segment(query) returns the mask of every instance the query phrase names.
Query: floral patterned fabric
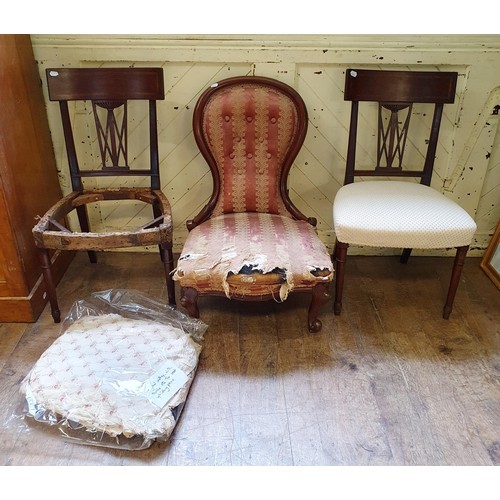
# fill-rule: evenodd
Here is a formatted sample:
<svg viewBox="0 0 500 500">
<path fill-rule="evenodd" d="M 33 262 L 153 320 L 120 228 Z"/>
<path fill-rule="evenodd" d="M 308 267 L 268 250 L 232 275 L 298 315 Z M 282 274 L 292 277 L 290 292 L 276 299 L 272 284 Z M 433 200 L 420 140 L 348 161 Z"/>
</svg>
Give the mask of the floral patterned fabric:
<svg viewBox="0 0 500 500">
<path fill-rule="evenodd" d="M 109 436 L 141 436 L 147 442 L 157 438 L 167 439 L 174 429 L 179 406 L 184 404 L 195 373 L 201 348 L 181 329 L 153 321 L 128 319 L 116 314 L 106 314 L 99 316 L 85 316 L 73 323 L 42 355 L 22 383 L 20 390 L 27 400 L 31 416 L 37 418 L 38 413 L 49 412 L 53 419 L 85 427 L 89 432 L 104 433 Z M 159 406 L 148 390 L 148 383 L 154 375 L 166 363 L 173 363 L 185 375 L 186 381 L 164 406 Z"/>
</svg>

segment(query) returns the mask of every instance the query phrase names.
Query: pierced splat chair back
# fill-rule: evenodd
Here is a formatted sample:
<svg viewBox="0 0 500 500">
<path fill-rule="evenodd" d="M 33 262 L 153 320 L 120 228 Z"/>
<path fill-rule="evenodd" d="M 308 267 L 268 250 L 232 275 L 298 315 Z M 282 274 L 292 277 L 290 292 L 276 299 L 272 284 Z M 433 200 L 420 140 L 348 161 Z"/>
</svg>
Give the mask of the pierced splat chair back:
<svg viewBox="0 0 500 500">
<path fill-rule="evenodd" d="M 164 269 L 169 303 L 175 305 L 175 289 L 171 274 L 173 267 L 172 238 L 172 219 L 169 201 L 162 192 L 160 181 L 156 101 L 164 99 L 163 68 L 50 68 L 46 72 L 50 100 L 59 102 L 60 111 L 73 191 L 48 210 L 33 228 L 35 243 L 39 249 L 41 265 L 44 275 L 53 317 L 56 322 L 61 321 L 48 250 L 87 250 L 91 262 L 97 263 L 96 251 L 111 250 L 128 247 L 142 247 L 158 245 Z M 135 228 L 114 227 L 112 231 L 91 231 L 86 205 L 104 201 L 123 201 L 149 204 L 154 217 L 147 223 Z M 115 187 L 114 182 L 101 182 L 110 186 L 105 187 L 84 187 L 84 179 L 90 177 L 134 177 Z M 147 110 L 146 119 L 142 120 L 143 114 L 135 121 L 132 131 L 127 119 L 140 115 L 129 112 L 129 101 L 145 101 L 134 105 L 139 113 L 141 105 Z M 81 231 L 74 231 L 64 225 L 69 215 L 74 210 L 77 214 Z M 100 158 L 96 161 L 93 154 L 85 155 L 80 143 L 97 146 Z M 76 118 L 83 113 L 93 114 L 84 126 L 79 127 Z M 76 113 L 70 112 L 70 101 L 83 101 L 87 103 L 84 108 L 76 107 Z M 129 149 L 128 136 L 132 133 L 136 134 L 134 155 Z M 96 130 L 90 132 L 93 122 Z M 146 187 L 144 178 L 148 178 Z"/>
<path fill-rule="evenodd" d="M 278 81 L 262 77 L 236 77 L 227 79 L 209 88 L 199 99 L 194 112 L 193 125 L 194 135 L 199 148 L 211 169 L 214 185 L 212 197 L 205 210 L 192 224 L 197 225 L 207 218 L 223 214 L 245 212 L 268 213 L 304 219 L 289 200 L 287 186 L 287 179 L 292 164 L 305 138 L 307 127 L 307 111 L 301 98 L 294 90 Z"/>
<path fill-rule="evenodd" d="M 164 99 L 163 78 L 163 68 L 74 68 L 69 69 L 59 68 L 46 70 L 50 101 L 59 101 L 72 185 L 75 191 L 83 190 L 83 177 L 116 176 L 147 176 L 151 178 L 150 185 L 151 189 L 160 189 L 157 129 L 156 100 Z M 93 169 L 81 169 L 78 159 L 68 102 L 79 100 L 91 102 L 100 154 L 100 166 Z M 149 100 L 149 163 L 146 168 L 130 169 L 128 154 L 128 103 L 132 100 Z"/>
<path fill-rule="evenodd" d="M 420 178 L 421 184 L 430 185 L 434 164 L 444 103 L 454 103 L 457 76 L 456 72 L 429 72 L 387 71 L 347 69 L 344 99 L 352 102 L 348 152 L 344 184 L 352 183 L 355 176 L 414 177 Z M 433 117 L 423 166 L 421 170 L 404 169 L 404 161 L 407 139 L 414 103 L 428 103 L 435 104 Z M 363 101 L 378 102 L 377 158 L 374 170 L 362 170 L 356 168 L 356 146 L 359 103 Z"/>
<path fill-rule="evenodd" d="M 346 73 L 345 100 L 352 101 L 352 105 L 344 185 L 337 191 L 333 206 L 333 218 L 336 241 L 334 255 L 336 263 L 336 277 L 334 311 L 337 316 L 341 311 L 347 250 L 350 245 L 403 249 L 400 260 L 406 264 L 413 249 L 453 248 L 457 249 L 443 314 L 444 319 L 449 319 L 466 254 L 476 229 L 476 223 L 463 208 L 442 193 L 430 187 L 438 144 L 438 139 L 444 105 L 454 103 L 457 80 L 457 72 L 425 72 L 348 69 Z M 358 164 L 356 146 L 359 138 L 367 142 L 357 150 L 366 152 L 370 147 L 371 132 L 357 138 L 359 103 L 364 101 L 378 102 L 378 127 L 375 166 L 371 169 L 364 167 L 366 156 Z M 408 160 L 409 130 L 417 114 L 414 103 L 425 104 L 415 139 L 412 143 L 413 161 Z M 354 182 L 355 176 L 370 177 L 395 177 L 400 179 L 376 179 Z M 428 107 L 434 107 L 430 127 L 426 116 Z M 408 178 L 419 178 L 421 183 L 404 181 Z M 417 159 L 420 169 L 413 166 Z"/>
</svg>

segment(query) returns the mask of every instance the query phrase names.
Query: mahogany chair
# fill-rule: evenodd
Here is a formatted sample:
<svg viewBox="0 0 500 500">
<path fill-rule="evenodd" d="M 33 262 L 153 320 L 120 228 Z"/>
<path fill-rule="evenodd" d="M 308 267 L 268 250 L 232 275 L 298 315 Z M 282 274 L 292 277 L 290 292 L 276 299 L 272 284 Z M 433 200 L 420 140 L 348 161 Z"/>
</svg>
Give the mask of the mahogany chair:
<svg viewBox="0 0 500 500">
<path fill-rule="evenodd" d="M 46 70 L 50 100 L 59 102 L 66 148 L 73 191 L 48 210 L 33 229 L 34 240 L 39 250 L 42 270 L 47 286 L 52 315 L 55 322 L 60 322 L 60 313 L 50 265 L 49 250 L 87 250 L 91 262 L 97 262 L 96 251 L 131 247 L 144 247 L 150 245 L 158 245 L 165 273 L 169 303 L 175 305 L 175 291 L 171 273 L 173 269 L 171 208 L 168 201 L 161 191 L 159 170 L 156 101 L 164 99 L 163 70 L 158 68 L 54 68 Z M 115 200 L 133 200 L 137 203 L 151 205 L 153 219 L 140 227 L 102 232 L 91 232 L 86 205 Z M 95 126 L 94 139 L 99 148 L 101 165 L 96 166 L 92 163 L 88 168 L 81 168 L 77 152 L 80 142 L 90 142 L 92 135 L 86 127 L 80 127 L 78 136 L 70 111 L 71 101 L 81 101 Z M 145 132 L 141 138 L 141 148 L 146 152 L 144 160 L 140 154 L 139 166 L 132 168 L 129 156 L 128 136 L 132 129 L 128 127 L 128 110 L 130 101 L 143 101 L 145 113 Z M 75 209 L 78 217 L 81 233 L 68 228 L 67 217 Z M 121 184 L 117 187 L 94 187 L 100 183 L 109 185 L 108 177 L 121 177 Z M 94 178 L 94 186 L 85 189 L 83 180 L 88 177 Z M 134 123 L 134 134 L 141 127 Z M 134 187 L 139 184 L 145 187 Z"/>
<path fill-rule="evenodd" d="M 329 298 L 328 286 L 333 276 L 333 266 L 326 248 L 315 232 L 316 219 L 305 217 L 289 199 L 287 183 L 290 168 L 303 143 L 307 128 L 307 111 L 301 96 L 288 85 L 272 79 L 252 76 L 230 78 L 211 85 L 200 97 L 194 110 L 193 125 L 195 140 L 210 169 L 213 179 L 213 192 L 207 204 L 187 225 L 189 231 L 174 277 L 181 285 L 181 303 L 193 317 L 200 317 L 197 302 L 199 295 L 220 295 L 239 300 L 269 300 L 284 301 L 291 291 L 306 291 L 313 294 L 308 314 L 309 331 L 318 332 L 322 325 L 318 317 L 319 310 Z"/>
<path fill-rule="evenodd" d="M 456 72 L 420 72 L 347 69 L 345 84 L 345 100 L 352 101 L 349 137 L 344 185 L 337 193 L 333 206 L 334 228 L 336 239 L 334 258 L 336 265 L 336 278 L 334 311 L 337 316 L 341 311 L 347 249 L 349 245 L 379 247 L 402 248 L 401 263 L 407 263 L 412 249 L 451 248 L 457 249 L 443 315 L 445 319 L 449 318 L 465 258 L 476 229 L 476 224 L 469 214 L 456 203 L 430 186 L 438 143 L 438 137 L 444 104 L 454 102 L 457 77 Z M 356 156 L 359 139 L 357 132 L 359 102 L 378 102 L 378 125 L 375 169 L 358 166 Z M 410 144 L 413 149 L 414 160 L 419 157 L 419 145 L 424 145 L 422 133 L 415 139 L 409 140 L 409 127 L 414 103 L 423 103 L 434 110 L 421 168 L 409 168 L 403 160 Z M 398 180 L 372 180 L 353 183 L 355 176 L 394 177 Z M 421 111 L 419 117 L 422 122 L 427 113 Z M 408 181 L 410 177 L 420 179 L 420 183 Z M 362 137 L 365 149 L 367 145 L 366 135 Z M 366 113 L 362 117 L 366 121 L 370 114 Z M 424 131 L 424 126 L 419 122 L 419 129 Z"/>
</svg>

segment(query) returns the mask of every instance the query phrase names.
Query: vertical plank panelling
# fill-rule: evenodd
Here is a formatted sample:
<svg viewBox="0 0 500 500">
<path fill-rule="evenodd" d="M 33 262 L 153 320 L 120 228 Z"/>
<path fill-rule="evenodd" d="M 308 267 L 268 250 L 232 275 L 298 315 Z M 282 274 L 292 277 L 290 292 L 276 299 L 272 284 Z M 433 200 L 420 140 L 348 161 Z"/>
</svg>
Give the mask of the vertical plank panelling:
<svg viewBox="0 0 500 500">
<path fill-rule="evenodd" d="M 317 230 L 322 240 L 330 244 L 333 240 L 333 230 L 332 205 L 335 194 L 343 182 L 343 166 L 345 162 L 345 146 L 347 139 L 348 106 L 343 102 L 343 69 L 339 66 L 321 66 L 304 64 L 297 67 L 297 89 L 305 101 L 309 116 L 308 134 L 290 175 L 291 197 L 294 202 L 304 213 L 317 219 Z"/>
</svg>

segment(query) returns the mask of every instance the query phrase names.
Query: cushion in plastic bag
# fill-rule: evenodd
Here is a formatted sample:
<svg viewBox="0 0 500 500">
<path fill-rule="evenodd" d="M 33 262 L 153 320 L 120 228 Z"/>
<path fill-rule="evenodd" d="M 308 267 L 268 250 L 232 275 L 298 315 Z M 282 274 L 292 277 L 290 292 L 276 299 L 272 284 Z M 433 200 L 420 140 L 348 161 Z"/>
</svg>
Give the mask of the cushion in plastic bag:
<svg viewBox="0 0 500 500">
<path fill-rule="evenodd" d="M 191 337 L 179 328 L 148 320 L 128 319 L 116 314 L 106 314 L 99 316 L 84 316 L 76 321 L 45 351 L 22 383 L 21 392 L 25 395 L 31 416 L 48 411 L 58 422 L 64 421 L 73 426 L 82 426 L 93 432 L 102 432 L 112 437 L 122 435 L 126 437 L 141 436 L 146 440 L 169 437 L 175 426 L 177 417 L 186 399 L 196 369 L 201 348 Z"/>
</svg>

